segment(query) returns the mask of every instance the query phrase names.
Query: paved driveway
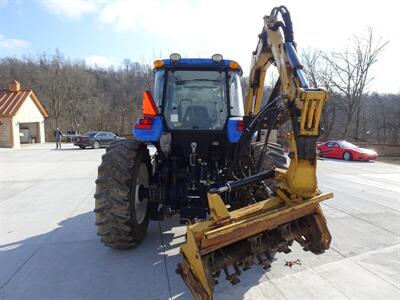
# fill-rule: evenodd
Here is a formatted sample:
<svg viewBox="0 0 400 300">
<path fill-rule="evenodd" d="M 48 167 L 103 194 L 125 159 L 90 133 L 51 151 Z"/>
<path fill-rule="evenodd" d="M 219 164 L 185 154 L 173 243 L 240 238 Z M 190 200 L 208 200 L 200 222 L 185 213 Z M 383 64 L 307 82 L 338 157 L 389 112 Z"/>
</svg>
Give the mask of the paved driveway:
<svg viewBox="0 0 400 300">
<path fill-rule="evenodd" d="M 97 238 L 94 225 L 93 205 L 94 181 L 103 150 L 78 150 L 69 145 L 60 151 L 53 150 L 51 144 L 30 146 L 20 150 L 0 149 L 0 298 L 5 299 L 168 299 L 171 293 L 174 299 L 191 299 L 191 295 L 174 271 L 179 260 L 179 245 L 184 239 L 185 229 L 174 219 L 161 223 L 151 223 L 146 239 L 138 248 L 130 251 L 117 251 L 104 247 Z M 214 299 L 400 299 L 400 166 L 381 163 L 367 163 L 326 160 L 319 162 L 319 185 L 322 190 L 335 192 L 335 198 L 327 201 L 323 206 L 333 238 L 331 249 L 318 257 L 295 247 L 289 255 L 279 254 L 268 273 L 256 266 L 242 275 L 240 283 L 233 287 L 222 279 L 216 289 Z M 291 268 L 284 266 L 286 260 L 300 259 L 302 263 Z M 165 255 L 161 245 L 160 229 L 166 246 Z"/>
</svg>

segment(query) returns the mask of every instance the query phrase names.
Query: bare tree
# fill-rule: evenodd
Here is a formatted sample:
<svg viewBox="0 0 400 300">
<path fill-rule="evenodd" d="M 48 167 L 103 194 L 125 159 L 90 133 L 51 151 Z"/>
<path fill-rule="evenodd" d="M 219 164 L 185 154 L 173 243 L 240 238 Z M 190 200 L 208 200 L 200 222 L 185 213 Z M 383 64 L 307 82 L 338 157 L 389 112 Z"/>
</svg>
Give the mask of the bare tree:
<svg viewBox="0 0 400 300">
<path fill-rule="evenodd" d="M 60 127 L 59 121 L 61 117 L 65 100 L 66 100 L 64 82 L 65 77 L 63 75 L 63 58 L 57 50 L 56 55 L 52 59 L 50 63 L 43 64 L 45 71 L 43 74 L 44 79 L 47 83 L 48 87 L 47 91 L 50 104 L 48 107 L 50 110 L 50 116 L 54 119 L 56 128 Z"/>
<path fill-rule="evenodd" d="M 66 71 L 65 82 L 64 82 L 67 87 L 66 92 L 66 110 L 68 113 L 69 120 L 71 129 L 80 130 L 80 126 L 86 114 L 90 115 L 90 111 L 87 111 L 87 101 L 93 88 L 93 82 L 92 78 L 84 68 L 81 64 L 76 64 L 67 67 L 65 71 Z"/>
<path fill-rule="evenodd" d="M 387 119 L 386 126 L 391 136 L 390 143 L 398 145 L 397 144 L 399 143 L 400 133 L 400 94 L 396 94 L 398 95 L 389 95 L 388 98 L 388 103 L 386 103 L 386 111 Z"/>
<path fill-rule="evenodd" d="M 362 107 L 362 98 L 368 85 L 373 79 L 370 75 L 371 68 L 377 61 L 377 57 L 384 49 L 388 42 L 382 42 L 381 38 L 376 39 L 372 29 L 368 28 L 366 37 L 354 36 L 351 47 L 342 52 L 336 52 L 324 56 L 325 61 L 331 68 L 332 74 L 332 78 L 330 83 L 333 90 L 337 92 L 337 96 L 338 103 L 341 109 L 346 115 L 343 134 L 344 138 L 348 138 L 351 125 L 355 117 L 355 129 L 354 136 L 357 140 L 359 136 L 360 118 Z"/>
</svg>

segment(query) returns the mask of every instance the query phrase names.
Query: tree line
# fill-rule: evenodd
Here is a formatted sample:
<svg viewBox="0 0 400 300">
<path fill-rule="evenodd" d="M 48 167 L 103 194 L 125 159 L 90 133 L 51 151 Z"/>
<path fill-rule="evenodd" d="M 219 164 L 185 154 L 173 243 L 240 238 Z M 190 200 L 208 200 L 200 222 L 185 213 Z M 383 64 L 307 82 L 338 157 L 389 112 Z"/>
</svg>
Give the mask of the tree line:
<svg viewBox="0 0 400 300">
<path fill-rule="evenodd" d="M 125 59 L 118 68 L 111 67 L 107 69 L 95 66 L 88 66 L 83 60 L 72 60 L 64 56 L 58 51 L 52 54 L 44 53 L 36 57 L 11 58 L 7 57 L 0 59 L 0 78 L 1 88 L 7 88 L 8 83 L 14 79 L 20 82 L 23 89 L 32 89 L 50 116 L 45 120 L 46 136 L 51 137 L 53 132 L 57 127 L 63 130 L 76 130 L 82 132 L 92 130 L 100 130 L 109 131 L 121 134 L 129 134 L 133 123 L 141 114 L 141 103 L 143 91 L 152 89 L 154 75 L 151 66 L 130 61 L 129 59 Z"/>
<path fill-rule="evenodd" d="M 107 69 L 95 66 L 88 66 L 83 60 L 70 60 L 57 51 L 52 54 L 44 53 L 35 57 L 12 58 L 8 57 L 0 58 L 0 82 L 3 88 L 13 79 L 18 80 L 25 89 L 33 89 L 50 116 L 46 121 L 46 132 L 48 137 L 52 135 L 53 130 L 58 127 L 64 130 L 76 130 L 80 131 L 95 130 L 111 131 L 120 134 L 129 134 L 134 121 L 141 116 L 141 101 L 144 90 L 152 90 L 154 75 L 152 66 L 125 59 L 118 68 L 112 67 Z M 330 91 L 331 99 L 326 104 L 321 125 L 321 140 L 334 139 L 345 139 L 356 141 L 396 144 L 400 143 L 400 94 L 369 93 L 368 89 L 372 80 L 371 69 L 384 49 L 387 43 L 375 38 L 373 30 L 369 29 L 366 35 L 354 37 L 350 46 L 342 51 L 329 53 L 311 48 L 302 53 L 302 60 L 308 80 L 313 87 L 324 87 Z M 245 76 L 242 81 L 244 86 L 244 94 L 247 84 Z"/>
<path fill-rule="evenodd" d="M 389 94 L 384 91 L 377 93 L 369 93 L 370 84 L 374 79 L 371 74 L 371 70 L 388 43 L 376 37 L 372 29 L 368 28 L 365 34 L 353 37 L 349 46 L 341 51 L 328 53 L 320 50 L 310 49 L 302 53 L 302 60 L 307 77 L 313 87 L 319 86 L 328 89 L 332 98 L 326 103 L 321 124 L 322 131 L 321 140 L 332 139 L 345 139 L 353 141 L 360 141 L 374 143 L 399 144 L 400 123 L 399 119 L 400 113 L 400 93 L 394 94 Z"/>
</svg>

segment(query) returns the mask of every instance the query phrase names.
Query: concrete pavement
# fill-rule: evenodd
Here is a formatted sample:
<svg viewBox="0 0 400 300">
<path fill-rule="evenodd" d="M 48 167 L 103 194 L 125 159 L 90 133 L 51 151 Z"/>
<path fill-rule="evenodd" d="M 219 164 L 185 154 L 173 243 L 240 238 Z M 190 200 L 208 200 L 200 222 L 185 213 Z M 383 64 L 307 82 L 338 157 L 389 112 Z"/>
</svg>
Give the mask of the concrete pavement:
<svg viewBox="0 0 400 300">
<path fill-rule="evenodd" d="M 94 224 L 93 205 L 94 182 L 103 150 L 79 150 L 69 144 L 61 151 L 52 150 L 53 145 L 30 145 L 20 150 L 0 149 L 0 299 L 167 299 L 172 295 L 173 299 L 192 299 L 191 295 L 174 271 L 179 259 L 179 244 L 184 241 L 185 230 L 175 218 L 161 223 L 151 223 L 146 239 L 138 248 L 128 251 L 116 251 L 105 247 L 99 242 Z M 319 186 L 324 191 L 334 191 L 335 198 L 324 202 L 323 207 L 333 239 L 331 249 L 318 256 L 302 251 L 300 247 L 294 247 L 289 255 L 278 254 L 269 271 L 265 272 L 257 266 L 244 273 L 239 284 L 232 286 L 222 278 L 214 293 L 216 299 L 400 299 L 400 166 L 383 163 L 346 162 L 335 160 L 319 161 Z M 285 266 L 285 260 L 300 259 L 303 265 Z M 160 228 L 166 249 L 161 246 Z"/>
</svg>

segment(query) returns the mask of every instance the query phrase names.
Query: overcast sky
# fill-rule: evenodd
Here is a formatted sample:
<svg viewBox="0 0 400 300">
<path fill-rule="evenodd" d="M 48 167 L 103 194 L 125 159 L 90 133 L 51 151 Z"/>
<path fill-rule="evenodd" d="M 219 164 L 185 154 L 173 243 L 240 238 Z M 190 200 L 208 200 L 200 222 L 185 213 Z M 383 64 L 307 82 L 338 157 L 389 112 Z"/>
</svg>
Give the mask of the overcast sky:
<svg viewBox="0 0 400 300">
<path fill-rule="evenodd" d="M 326 1 L 288 0 L 284 1 L 220 0 L 189 1 L 179 0 L 170 1 L 150 0 L 137 1 L 117 0 L 0 0 L 0 57 L 28 55 L 34 56 L 43 51 L 53 51 L 57 48 L 68 57 L 85 59 L 87 63 L 104 66 L 117 65 L 126 57 L 134 61 L 151 63 L 153 59 L 168 57 L 171 52 L 178 52 L 184 57 L 210 57 L 215 53 L 221 53 L 225 58 L 234 59 L 240 63 L 247 75 L 250 62 L 251 52 L 255 49 L 257 38 L 263 25 L 263 16 L 269 13 L 274 6 L 285 4 L 291 13 L 294 26 L 295 38 L 300 51 L 309 47 L 322 49 L 328 51 L 345 49 L 354 34 L 362 35 L 368 26 L 374 27 L 377 38 L 381 36 L 383 41 L 390 41 L 373 70 L 374 80 L 370 87 L 370 91 L 390 92 L 395 93 L 400 92 L 400 79 L 398 74 L 400 69 L 400 1 L 392 0 L 343 1 L 339 0 Z"/>
</svg>

